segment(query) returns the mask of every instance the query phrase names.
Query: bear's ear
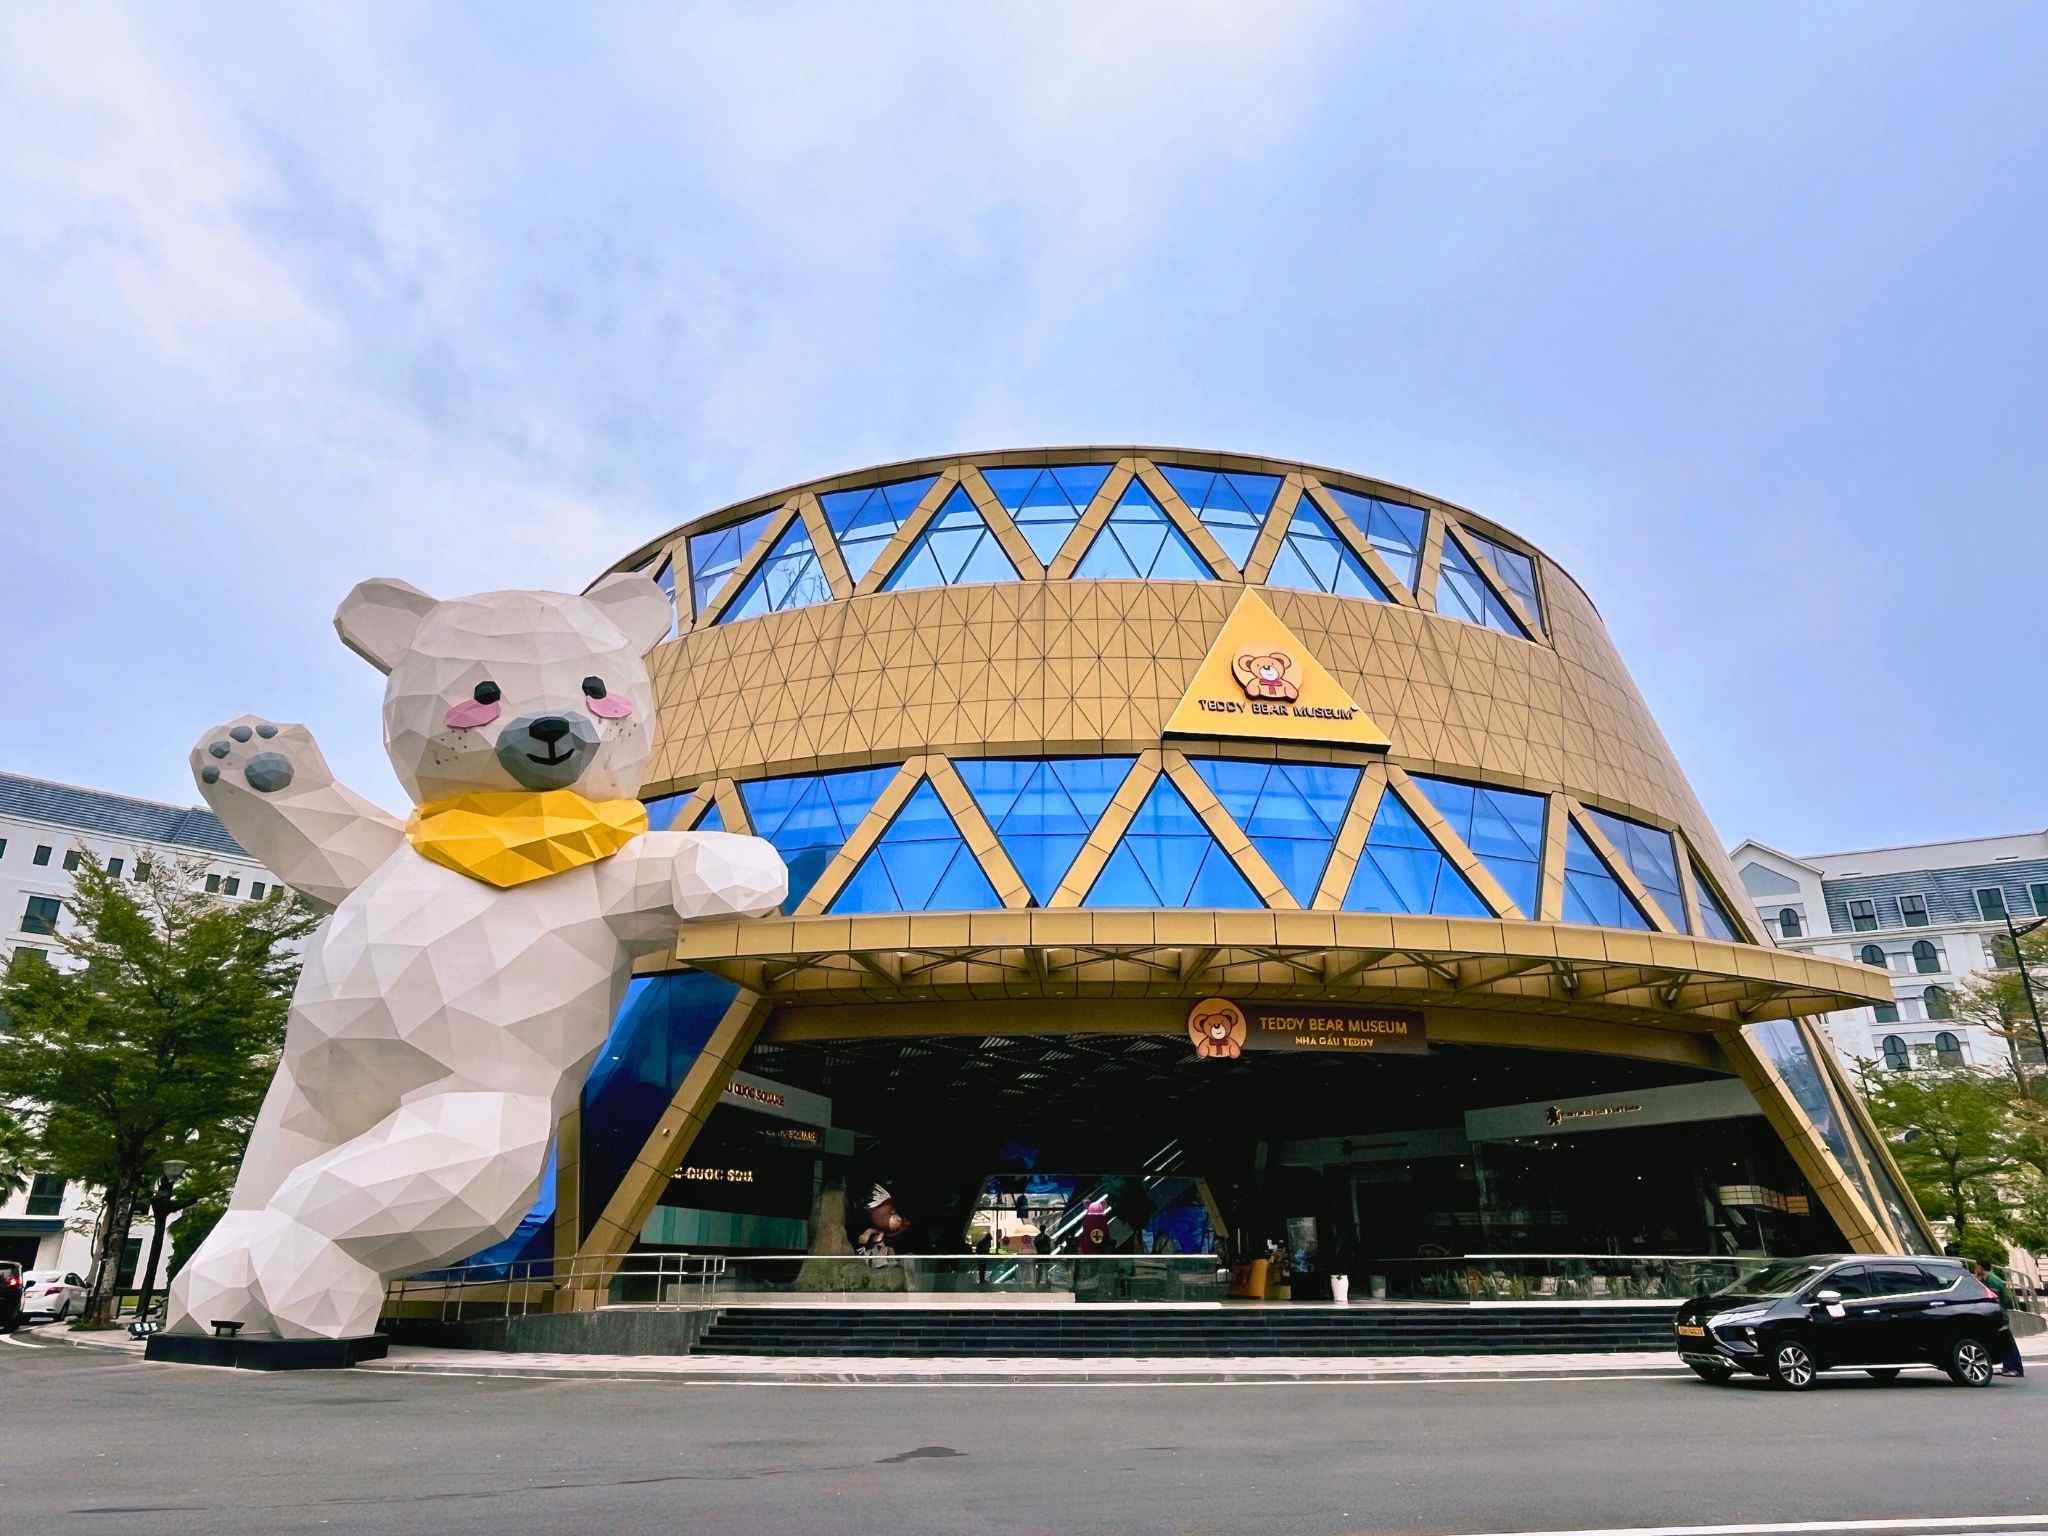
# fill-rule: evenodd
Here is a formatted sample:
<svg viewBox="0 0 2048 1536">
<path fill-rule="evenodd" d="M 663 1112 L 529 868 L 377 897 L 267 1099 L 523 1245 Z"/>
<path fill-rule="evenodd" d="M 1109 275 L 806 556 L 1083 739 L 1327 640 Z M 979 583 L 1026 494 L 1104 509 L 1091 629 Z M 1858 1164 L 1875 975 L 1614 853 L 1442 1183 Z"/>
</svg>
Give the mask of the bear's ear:
<svg viewBox="0 0 2048 1536">
<path fill-rule="evenodd" d="M 383 673 L 389 674 L 408 649 L 423 619 L 438 605 L 435 599 L 404 581 L 391 578 L 376 578 L 360 582 L 343 601 L 335 613 L 335 627 L 345 645 Z"/>
<path fill-rule="evenodd" d="M 628 639 L 639 654 L 644 655 L 668 636 L 674 620 L 674 614 L 667 596 L 659 585 L 645 573 L 617 573 L 601 579 L 585 595 L 585 599 L 600 609 Z"/>
</svg>

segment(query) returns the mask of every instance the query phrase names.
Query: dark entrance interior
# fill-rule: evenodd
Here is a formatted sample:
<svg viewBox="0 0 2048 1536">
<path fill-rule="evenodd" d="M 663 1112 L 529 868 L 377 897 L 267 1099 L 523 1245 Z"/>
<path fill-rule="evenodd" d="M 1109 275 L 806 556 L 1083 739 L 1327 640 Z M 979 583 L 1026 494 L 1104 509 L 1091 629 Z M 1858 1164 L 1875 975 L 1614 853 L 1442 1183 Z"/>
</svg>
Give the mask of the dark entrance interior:
<svg viewBox="0 0 2048 1536">
<path fill-rule="evenodd" d="M 1194 1058 L 1184 1035 L 922 1036 L 756 1044 L 745 1070 L 832 1098 L 834 1126 L 855 1133 L 856 1156 L 834 1176 L 862 1190 L 881 1183 L 910 1222 L 898 1251 L 957 1252 L 967 1245 L 978 1210 L 1025 1195 L 1039 1224 L 1070 1237 L 1084 1201 L 1101 1196 L 1109 1207 L 1114 1247 L 1251 1254 L 1270 1242 L 1358 1259 L 1475 1253 L 1712 1253 L 1813 1251 L 1839 1242 L 1782 1146 L 1760 1117 L 1471 1143 L 1463 1135 L 1467 1109 L 1721 1080 L 1697 1068 L 1575 1053 L 1434 1043 L 1426 1056 L 1260 1053 L 1225 1062 Z M 1030 1190 L 1057 1191 L 1050 1214 Z"/>
</svg>

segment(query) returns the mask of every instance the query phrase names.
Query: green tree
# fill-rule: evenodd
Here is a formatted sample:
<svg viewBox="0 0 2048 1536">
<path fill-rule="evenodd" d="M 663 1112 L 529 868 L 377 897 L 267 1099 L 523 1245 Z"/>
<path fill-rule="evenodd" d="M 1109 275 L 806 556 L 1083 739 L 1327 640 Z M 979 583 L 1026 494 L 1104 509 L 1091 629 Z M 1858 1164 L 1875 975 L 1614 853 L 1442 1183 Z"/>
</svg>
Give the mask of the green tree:
<svg viewBox="0 0 2048 1536">
<path fill-rule="evenodd" d="M 17 1113 L 0 1103 L 0 1201 L 5 1201 L 29 1186 L 35 1169 L 34 1138 L 28 1126 Z"/>
<path fill-rule="evenodd" d="M 2016 969 L 1983 971 L 1956 984 L 1949 993 L 1954 1020 L 1983 1028 L 2002 1041 L 2013 1080 L 2023 1094 L 2042 1096 L 2044 1072 L 2031 1012 L 2024 994 L 2020 972 Z M 2040 968 L 2044 961 L 2034 956 L 2031 949 L 2039 935 L 2031 935 L 2022 943 L 2028 947 L 2029 966 Z M 2006 941 L 1999 935 L 1998 944 L 2005 947 Z"/>
<path fill-rule="evenodd" d="M 2011 1184 L 2025 1167 L 2020 1155 L 2024 1127 L 2016 1111 L 2016 1094 L 2001 1075 L 1963 1070 L 1935 1073 L 1864 1071 L 1865 1098 L 1915 1196 L 1930 1218 L 1951 1220 L 1959 1244 L 1977 1226 L 1999 1235 L 2012 1230 Z"/>
<path fill-rule="evenodd" d="M 0 1101 L 19 1105 L 35 1136 L 37 1166 L 98 1186 L 104 1201 L 82 1327 L 106 1324 L 111 1273 L 131 1224 L 145 1207 L 158 1165 L 255 1114 L 275 1062 L 299 968 L 297 945 L 319 918 L 282 886 L 263 902 L 233 902 L 202 894 L 195 866 L 157 860 L 147 878 L 121 881 L 88 854 L 78 868 L 59 947 L 72 964 L 13 968 L 0 986 L 0 1001 L 14 1028 L 0 1043 Z"/>
</svg>

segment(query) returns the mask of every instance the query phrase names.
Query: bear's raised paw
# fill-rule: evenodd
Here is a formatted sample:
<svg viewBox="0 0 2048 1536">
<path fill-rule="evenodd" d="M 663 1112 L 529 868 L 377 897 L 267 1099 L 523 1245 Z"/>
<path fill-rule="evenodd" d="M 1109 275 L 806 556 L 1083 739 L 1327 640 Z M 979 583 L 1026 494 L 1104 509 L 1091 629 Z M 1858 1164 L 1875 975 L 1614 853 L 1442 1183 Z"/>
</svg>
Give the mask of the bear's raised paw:
<svg viewBox="0 0 2048 1536">
<path fill-rule="evenodd" d="M 258 716 L 246 715 L 203 733 L 191 753 L 192 768 L 201 790 L 210 803 L 222 791 L 245 789 L 260 795 L 273 795 L 296 784 L 303 788 L 329 777 L 324 760 L 304 725 L 275 723 Z"/>
</svg>

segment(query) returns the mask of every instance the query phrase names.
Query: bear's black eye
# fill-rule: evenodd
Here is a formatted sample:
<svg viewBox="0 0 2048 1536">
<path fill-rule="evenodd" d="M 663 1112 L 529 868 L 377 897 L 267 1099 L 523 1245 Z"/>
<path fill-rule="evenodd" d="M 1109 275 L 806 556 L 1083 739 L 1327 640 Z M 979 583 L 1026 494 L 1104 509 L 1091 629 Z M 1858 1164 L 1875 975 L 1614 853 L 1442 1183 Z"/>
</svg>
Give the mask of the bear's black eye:
<svg viewBox="0 0 2048 1536">
<path fill-rule="evenodd" d="M 473 691 L 473 699 L 479 704 L 487 705 L 497 703 L 501 697 L 501 690 L 496 683 L 488 680 L 478 684 Z"/>
<path fill-rule="evenodd" d="M 582 684 L 582 690 L 590 699 L 603 699 L 607 693 L 607 688 L 602 679 L 593 675 L 585 678 Z"/>
</svg>

